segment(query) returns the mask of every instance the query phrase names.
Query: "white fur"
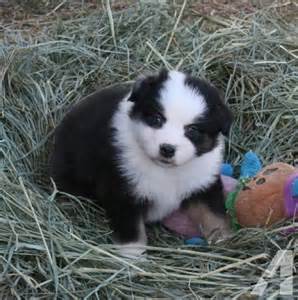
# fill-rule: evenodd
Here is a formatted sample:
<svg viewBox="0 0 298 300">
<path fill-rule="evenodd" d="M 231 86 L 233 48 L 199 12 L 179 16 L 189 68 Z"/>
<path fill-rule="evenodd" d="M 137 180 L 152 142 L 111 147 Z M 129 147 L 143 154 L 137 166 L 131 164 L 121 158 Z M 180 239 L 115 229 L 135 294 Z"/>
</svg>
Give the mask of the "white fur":
<svg viewBox="0 0 298 300">
<path fill-rule="evenodd" d="M 203 96 L 197 93 L 199 91 L 195 91 L 184 83 L 185 78 L 185 74 L 175 71 L 171 71 L 169 74 L 170 79 L 166 81 L 165 85 L 161 92 L 160 100 L 163 105 L 165 109 L 165 115 L 168 120 L 173 123 L 181 124 L 185 125 L 192 121 L 196 117 L 203 114 L 207 109 L 205 100 Z"/>
<path fill-rule="evenodd" d="M 184 85 L 184 75 L 178 72 L 170 72 L 170 77 L 161 93 L 161 102 L 165 110 L 167 121 L 161 129 L 153 129 L 148 126 L 130 119 L 128 113 L 133 104 L 125 99 L 121 102 L 118 110 L 114 116 L 112 125 L 118 129 L 114 142 L 122 150 L 119 158 L 121 171 L 132 185 L 135 196 L 141 200 L 147 199 L 152 202 L 147 217 L 147 222 L 158 221 L 179 207 L 182 201 L 193 192 L 208 186 L 215 180 L 215 176 L 218 175 L 223 153 L 223 136 L 219 136 L 218 146 L 211 151 L 199 157 L 195 156 L 195 149 L 193 145 L 184 135 L 184 126 L 192 122 L 195 117 L 205 112 L 206 106 L 203 97 Z M 159 156 L 159 146 L 163 143 L 174 144 L 177 148 L 174 160 L 174 166 L 168 167 L 159 165 L 153 160 Z"/>
<path fill-rule="evenodd" d="M 143 254 L 144 255 L 146 249 L 145 248 L 146 244 L 135 242 L 137 243 L 131 243 L 125 244 L 118 246 L 118 253 L 122 256 L 127 258 L 136 259 L 140 258 Z"/>
</svg>

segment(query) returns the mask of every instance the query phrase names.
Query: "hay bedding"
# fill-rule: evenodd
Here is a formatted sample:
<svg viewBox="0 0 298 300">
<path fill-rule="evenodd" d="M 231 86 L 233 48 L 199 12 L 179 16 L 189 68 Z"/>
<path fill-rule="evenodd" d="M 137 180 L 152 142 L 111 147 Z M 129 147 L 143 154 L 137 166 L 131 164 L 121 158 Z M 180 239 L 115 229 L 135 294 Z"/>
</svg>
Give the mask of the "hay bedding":
<svg viewBox="0 0 298 300">
<path fill-rule="evenodd" d="M 36 299 L 49 298 L 79 299 L 150 297 L 177 298 L 246 297 L 252 289 L 278 249 L 294 249 L 296 233 L 283 237 L 281 230 L 294 222 L 289 221 L 269 230 L 243 229 L 227 242 L 207 247 L 189 247 L 183 245 L 183 241 L 157 225 L 149 229 L 150 243 L 148 261 L 132 262 L 119 258 L 110 243 L 110 232 L 103 212 L 88 201 L 60 194 L 45 176 L 52 131 L 70 105 L 98 87 L 120 81 L 129 81 L 144 70 L 155 70 L 164 65 L 170 68 L 178 66 L 215 82 L 223 91 L 236 115 L 230 142 L 227 147 L 227 159 L 237 165 L 244 151 L 251 149 L 258 152 L 265 163 L 279 160 L 293 164 L 298 147 L 297 121 L 298 105 L 297 27 L 270 12 L 259 12 L 241 19 L 221 20 L 191 16 L 187 7 L 181 15 L 181 7 L 142 5 L 115 12 L 109 9 L 90 16 L 50 23 L 37 35 L 7 27 L 2 31 L 1 56 L 1 100 L 3 107 L 1 112 L 0 243 L 0 298 Z M 267 296 L 277 296 L 281 280 L 278 273 L 268 280 Z M 298 295 L 298 276 L 294 274 L 294 295 Z"/>
</svg>

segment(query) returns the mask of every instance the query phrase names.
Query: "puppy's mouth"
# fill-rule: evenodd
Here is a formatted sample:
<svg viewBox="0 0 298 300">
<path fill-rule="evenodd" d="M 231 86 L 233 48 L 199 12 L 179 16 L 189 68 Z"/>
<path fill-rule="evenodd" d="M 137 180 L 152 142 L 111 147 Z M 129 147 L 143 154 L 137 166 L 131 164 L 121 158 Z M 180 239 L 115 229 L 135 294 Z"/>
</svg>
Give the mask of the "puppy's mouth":
<svg viewBox="0 0 298 300">
<path fill-rule="evenodd" d="M 154 161 L 157 165 L 168 168 L 175 167 L 176 165 L 174 161 L 173 160 L 169 160 L 162 158 L 156 158 L 158 159 L 154 159 Z"/>
</svg>

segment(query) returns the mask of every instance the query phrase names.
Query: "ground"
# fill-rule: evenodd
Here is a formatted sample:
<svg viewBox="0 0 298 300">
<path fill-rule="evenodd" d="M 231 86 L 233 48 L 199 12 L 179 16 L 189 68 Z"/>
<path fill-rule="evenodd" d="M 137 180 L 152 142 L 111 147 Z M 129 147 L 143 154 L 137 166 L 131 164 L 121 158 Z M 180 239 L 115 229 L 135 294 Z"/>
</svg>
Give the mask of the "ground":
<svg viewBox="0 0 298 300">
<path fill-rule="evenodd" d="M 15 27 L 24 29 L 37 30 L 48 22 L 58 17 L 65 19 L 81 15 L 86 15 L 104 7 L 104 1 L 96 0 L 72 0 L 64 1 L 52 0 L 48 1 L 44 0 L 0 0 L 0 18 L 5 26 L 14 24 Z M 197 1 L 187 1 L 192 3 L 192 13 L 196 14 L 200 14 L 208 16 L 219 16 L 225 18 L 233 16 L 239 17 L 242 15 L 252 13 L 261 8 L 272 7 L 288 18 L 294 18 L 297 13 L 297 2 L 293 0 L 231 0 L 199 0 Z M 120 10 L 129 6 L 141 2 L 150 2 L 150 0 L 110 0 L 113 10 Z M 168 1 L 166 0 L 151 0 L 151 2 L 158 1 Z"/>
</svg>

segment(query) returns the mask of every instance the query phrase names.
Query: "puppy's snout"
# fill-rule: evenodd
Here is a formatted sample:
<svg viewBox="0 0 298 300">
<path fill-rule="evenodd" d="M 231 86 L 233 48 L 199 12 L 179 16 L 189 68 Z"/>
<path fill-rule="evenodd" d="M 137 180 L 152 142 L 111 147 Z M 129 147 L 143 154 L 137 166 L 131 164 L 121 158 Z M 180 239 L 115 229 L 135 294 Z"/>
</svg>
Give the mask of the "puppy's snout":
<svg viewBox="0 0 298 300">
<path fill-rule="evenodd" d="M 170 144 L 161 144 L 160 147 L 160 155 L 164 157 L 165 158 L 171 158 L 173 157 L 175 153 L 176 147 Z"/>
</svg>

